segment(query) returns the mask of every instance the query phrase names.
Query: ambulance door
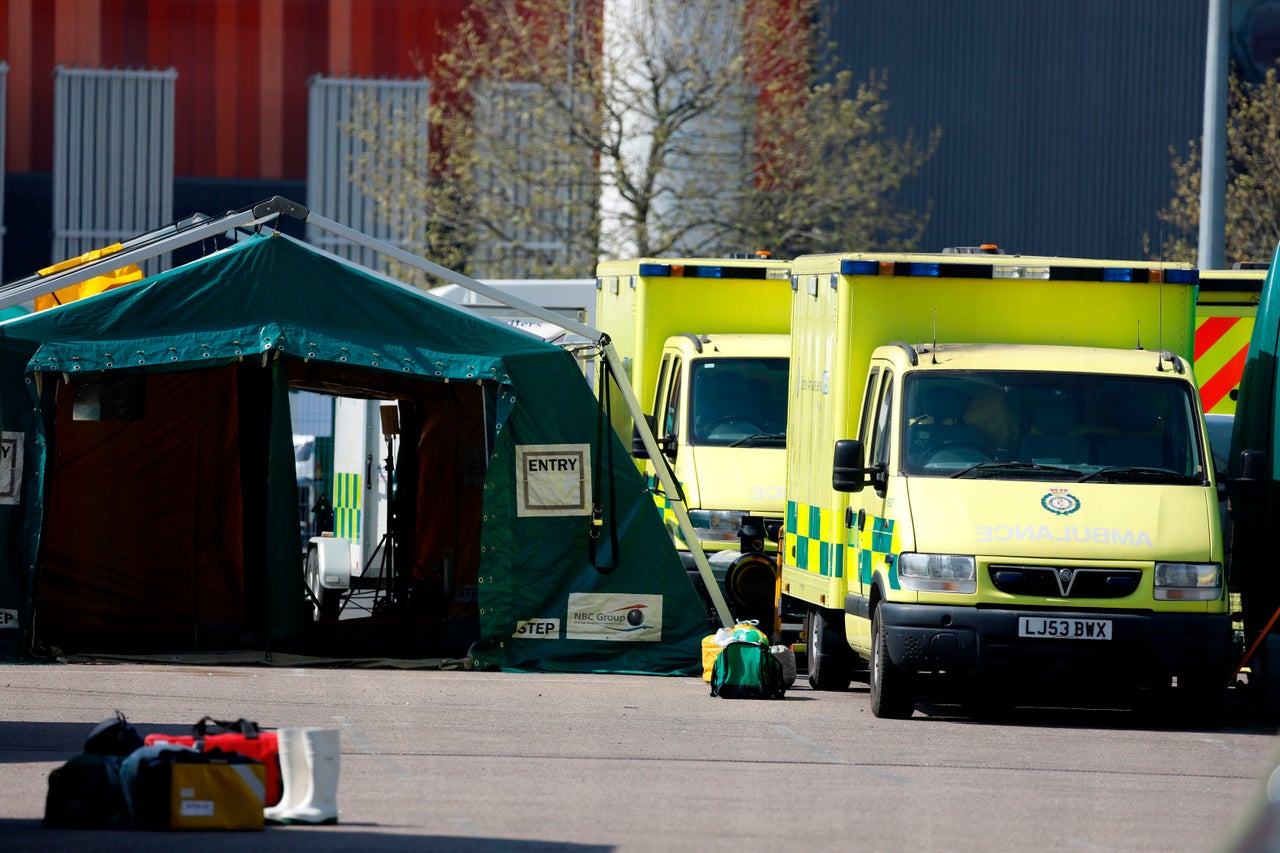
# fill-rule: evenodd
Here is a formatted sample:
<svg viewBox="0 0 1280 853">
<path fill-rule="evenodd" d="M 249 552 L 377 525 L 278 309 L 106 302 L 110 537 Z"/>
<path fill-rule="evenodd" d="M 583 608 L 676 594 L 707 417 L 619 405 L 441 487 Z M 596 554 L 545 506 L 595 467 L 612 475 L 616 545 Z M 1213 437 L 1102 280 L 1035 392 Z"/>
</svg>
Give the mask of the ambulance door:
<svg viewBox="0 0 1280 853">
<path fill-rule="evenodd" d="M 867 467 L 877 467 L 882 472 L 873 476 L 869 485 L 860 491 L 851 494 L 846 559 L 848 591 L 856 598 L 856 607 L 848 609 L 853 618 L 846 621 L 850 644 L 861 651 L 870 651 L 871 644 L 870 602 L 874 573 L 885 569 L 886 543 L 891 540 L 892 522 L 885 517 L 892 425 L 894 421 L 894 374 L 887 365 L 873 366 L 869 374 L 859 427 L 859 437 L 865 449 Z"/>
</svg>

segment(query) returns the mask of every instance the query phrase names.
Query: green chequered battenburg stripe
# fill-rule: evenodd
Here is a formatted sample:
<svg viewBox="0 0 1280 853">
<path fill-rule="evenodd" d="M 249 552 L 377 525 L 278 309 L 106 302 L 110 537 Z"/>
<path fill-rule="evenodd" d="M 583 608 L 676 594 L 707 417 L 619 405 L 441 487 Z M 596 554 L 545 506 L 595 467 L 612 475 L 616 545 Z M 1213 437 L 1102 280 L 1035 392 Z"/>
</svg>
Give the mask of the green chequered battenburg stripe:
<svg viewBox="0 0 1280 853">
<path fill-rule="evenodd" d="M 859 554 L 859 573 L 862 583 L 871 584 L 874 566 L 878 562 L 883 563 L 886 556 L 894 553 L 894 532 L 895 522 L 893 518 L 874 517 L 869 531 L 864 532 L 862 539 L 862 548 Z M 890 563 L 888 580 L 893 589 L 899 588 L 895 563 Z"/>
<path fill-rule="evenodd" d="M 360 515 L 362 496 L 362 479 L 359 474 L 337 473 L 334 475 L 333 498 L 335 536 L 343 538 L 358 539 L 360 534 Z"/>
<path fill-rule="evenodd" d="M 872 536 L 872 551 L 887 554 L 892 552 L 894 520 L 889 518 L 881 517 L 875 517 Z"/>
<path fill-rule="evenodd" d="M 815 569 L 818 574 L 825 576 L 841 577 L 843 573 L 843 549 L 839 544 L 829 540 L 830 528 L 830 513 L 818 507 L 800 505 L 789 501 L 787 507 L 787 529 L 795 531 L 795 559 L 797 568 L 811 571 Z"/>
</svg>

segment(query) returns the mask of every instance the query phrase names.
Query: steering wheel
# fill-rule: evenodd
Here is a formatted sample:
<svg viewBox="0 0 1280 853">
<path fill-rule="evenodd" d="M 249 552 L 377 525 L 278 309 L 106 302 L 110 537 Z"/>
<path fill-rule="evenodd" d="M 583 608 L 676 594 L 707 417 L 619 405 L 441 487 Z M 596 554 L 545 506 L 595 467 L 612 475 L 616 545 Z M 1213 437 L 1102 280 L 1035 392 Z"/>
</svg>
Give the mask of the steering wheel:
<svg viewBox="0 0 1280 853">
<path fill-rule="evenodd" d="M 921 464 L 928 465 L 939 463 L 945 464 L 950 463 L 975 464 L 980 462 L 989 461 L 991 457 L 981 448 L 974 445 L 956 442 L 944 443 L 928 450 L 923 456 Z"/>
<path fill-rule="evenodd" d="M 723 428 L 731 426 L 735 427 L 733 433 L 752 434 L 766 432 L 759 425 L 742 416 L 727 416 L 712 422 L 707 429 L 706 434 L 710 436 L 714 435 Z"/>
</svg>

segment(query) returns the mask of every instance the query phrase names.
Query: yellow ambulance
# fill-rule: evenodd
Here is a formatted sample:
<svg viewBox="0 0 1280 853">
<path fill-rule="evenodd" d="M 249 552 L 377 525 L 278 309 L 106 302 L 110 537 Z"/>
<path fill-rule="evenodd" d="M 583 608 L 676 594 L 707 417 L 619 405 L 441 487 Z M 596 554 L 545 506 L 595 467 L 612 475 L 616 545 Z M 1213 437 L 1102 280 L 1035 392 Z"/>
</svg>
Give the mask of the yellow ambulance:
<svg viewBox="0 0 1280 853">
<path fill-rule="evenodd" d="M 1029 257 L 982 253 L 840 254 L 801 257 L 792 262 L 792 346 L 781 594 L 804 603 L 810 685 L 819 690 L 842 689 L 865 667 L 873 713 L 880 717 L 909 717 L 923 685 L 1062 686 L 1140 688 L 1199 713 L 1213 713 L 1225 700 L 1231 632 L 1223 574 L 1218 491 L 1191 362 L 1197 271 L 1184 265 Z"/>
<path fill-rule="evenodd" d="M 776 561 L 759 555 L 774 552 L 783 514 L 789 344 L 790 281 L 788 263 L 765 256 L 724 258 L 648 258 L 602 261 L 597 271 L 596 327 L 609 336 L 679 489 L 701 547 L 738 620 L 753 618 L 770 634 L 776 610 Z M 643 469 L 674 541 L 696 586 L 703 586 L 694 558 L 646 450 L 634 436 L 630 414 L 614 387 L 610 404 L 612 423 Z"/>
</svg>

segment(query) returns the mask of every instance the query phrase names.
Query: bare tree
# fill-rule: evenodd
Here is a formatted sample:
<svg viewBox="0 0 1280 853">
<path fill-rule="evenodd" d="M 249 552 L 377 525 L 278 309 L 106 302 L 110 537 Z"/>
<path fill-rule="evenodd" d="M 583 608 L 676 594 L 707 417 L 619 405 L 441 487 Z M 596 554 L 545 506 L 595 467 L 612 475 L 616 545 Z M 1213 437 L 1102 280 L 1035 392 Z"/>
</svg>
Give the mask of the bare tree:
<svg viewBox="0 0 1280 853">
<path fill-rule="evenodd" d="M 897 191 L 934 152 L 939 137 L 895 139 L 886 132 L 886 84 L 883 75 L 855 87 L 851 73 L 819 73 L 814 0 L 475 0 L 431 70 L 430 144 L 414 144 L 408 135 L 416 124 L 389 116 L 373 126 L 352 177 L 389 212 L 410 205 L 422 234 L 405 236 L 442 263 L 487 277 L 580 276 L 594 268 L 597 257 L 719 255 L 731 250 L 769 248 L 780 254 L 859 248 L 912 248 L 929 216 L 899 209 Z"/>
<path fill-rule="evenodd" d="M 1234 75 L 1229 79 L 1227 145 L 1227 181 L 1224 205 L 1224 256 L 1227 263 L 1270 261 L 1280 239 L 1280 81 L 1273 67 L 1259 83 L 1242 82 Z M 1195 261 L 1199 224 L 1201 181 L 1201 153 L 1197 142 L 1190 141 L 1185 159 L 1172 150 L 1173 194 L 1168 204 L 1156 216 L 1171 228 L 1164 233 L 1156 253 L 1165 258 Z"/>
</svg>

